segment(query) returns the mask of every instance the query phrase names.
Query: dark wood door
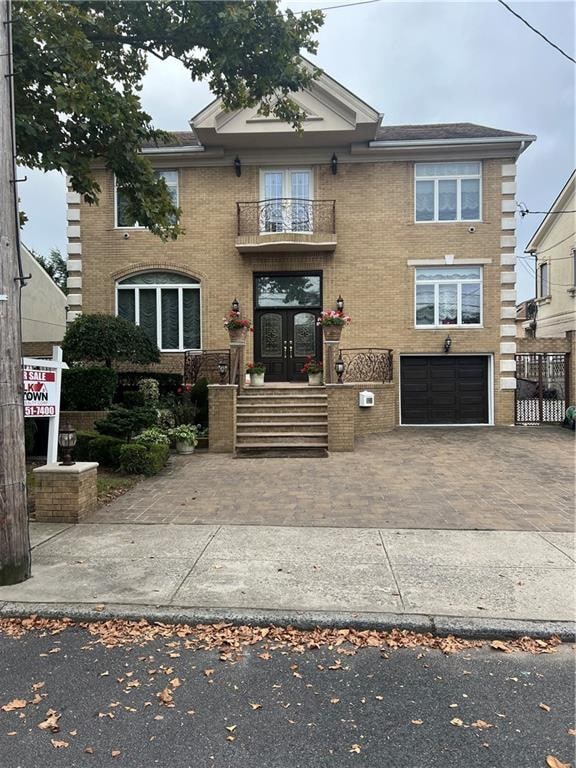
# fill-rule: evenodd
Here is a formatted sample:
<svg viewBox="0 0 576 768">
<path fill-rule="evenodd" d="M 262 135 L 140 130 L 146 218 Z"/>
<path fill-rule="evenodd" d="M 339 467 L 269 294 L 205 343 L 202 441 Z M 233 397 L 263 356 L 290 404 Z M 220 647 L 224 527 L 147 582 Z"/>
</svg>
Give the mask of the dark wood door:
<svg viewBox="0 0 576 768">
<path fill-rule="evenodd" d="M 488 397 L 488 356 L 446 356 L 418 356 L 401 358 L 401 415 L 403 424 L 482 424 L 489 422 Z"/>
<path fill-rule="evenodd" d="M 255 314 L 254 343 L 255 361 L 260 362 L 266 366 L 266 381 L 305 381 L 308 377 L 300 372 L 309 354 L 316 359 L 322 360 L 322 334 L 316 323 L 320 309 L 298 308 L 289 309 L 271 308 L 257 310 Z"/>
</svg>

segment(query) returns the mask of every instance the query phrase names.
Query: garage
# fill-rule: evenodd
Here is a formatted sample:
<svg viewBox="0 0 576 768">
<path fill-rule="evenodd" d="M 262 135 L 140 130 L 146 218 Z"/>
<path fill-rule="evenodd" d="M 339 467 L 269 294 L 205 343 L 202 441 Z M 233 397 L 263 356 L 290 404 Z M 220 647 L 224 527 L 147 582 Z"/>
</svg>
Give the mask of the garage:
<svg viewBox="0 0 576 768">
<path fill-rule="evenodd" d="M 447 354 L 435 356 L 401 356 L 401 424 L 478 424 L 489 423 L 488 373 L 489 361 L 488 356 L 455 356 Z"/>
</svg>

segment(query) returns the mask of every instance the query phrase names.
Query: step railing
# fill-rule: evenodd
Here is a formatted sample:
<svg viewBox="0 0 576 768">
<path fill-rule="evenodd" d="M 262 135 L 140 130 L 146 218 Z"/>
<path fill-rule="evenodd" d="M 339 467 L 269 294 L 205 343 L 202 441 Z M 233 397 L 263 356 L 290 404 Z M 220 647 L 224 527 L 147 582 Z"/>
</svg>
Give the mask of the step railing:
<svg viewBox="0 0 576 768">
<path fill-rule="evenodd" d="M 343 381 L 349 383 L 371 382 L 386 383 L 393 381 L 393 350 L 382 348 L 352 348 L 350 349 L 341 349 L 340 353 L 344 362 Z"/>
</svg>

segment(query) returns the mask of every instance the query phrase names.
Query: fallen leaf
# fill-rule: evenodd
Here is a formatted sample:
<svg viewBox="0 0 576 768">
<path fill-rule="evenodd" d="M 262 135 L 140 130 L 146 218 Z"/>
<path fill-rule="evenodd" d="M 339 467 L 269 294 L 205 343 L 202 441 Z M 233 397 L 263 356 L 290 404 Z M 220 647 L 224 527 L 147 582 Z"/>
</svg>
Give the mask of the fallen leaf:
<svg viewBox="0 0 576 768">
<path fill-rule="evenodd" d="M 415 720 L 411 720 L 411 723 L 415 725 L 420 725 L 424 722 L 420 719 L 413 719 Z"/>
<path fill-rule="evenodd" d="M 226 741 L 227 740 L 231 742 L 235 741 L 236 737 L 232 735 L 230 735 L 226 737 Z"/>
<path fill-rule="evenodd" d="M 170 704 L 173 702 L 173 698 L 172 693 L 168 687 L 167 687 L 157 694 L 158 697 L 163 704 Z"/>
<path fill-rule="evenodd" d="M 553 755 L 548 755 L 546 758 L 546 765 L 550 768 L 571 768 L 571 764 L 562 762 Z"/>
<path fill-rule="evenodd" d="M 572 736 L 576 736 L 576 729 L 572 728 L 570 729 L 568 729 L 567 733 Z"/>
<path fill-rule="evenodd" d="M 547 712 L 548 712 L 551 710 L 550 706 L 544 703 L 540 703 L 539 706 L 541 709 Z"/>
<path fill-rule="evenodd" d="M 238 725 L 229 725 L 231 726 L 226 726 L 226 730 L 227 730 L 232 733 L 236 730 L 237 726 Z"/>
<path fill-rule="evenodd" d="M 51 742 L 54 748 L 67 748 L 69 745 L 69 743 L 65 741 L 59 740 L 51 739 Z"/>
<path fill-rule="evenodd" d="M 206 677 L 209 677 L 214 674 L 215 669 L 205 669 L 204 672 L 203 672 Z"/>
<path fill-rule="evenodd" d="M 61 715 L 54 710 L 50 708 L 47 712 L 46 719 L 37 725 L 39 729 L 45 730 L 49 730 L 53 732 L 58 732 L 60 729 L 58 722 L 61 716 Z"/>
<path fill-rule="evenodd" d="M 36 705 L 42 702 L 43 698 L 41 694 L 36 693 L 32 700 L 29 701 L 30 704 L 32 704 Z"/>
<path fill-rule="evenodd" d="M 256 655 L 263 660 L 267 660 L 271 659 L 271 654 L 267 652 L 264 652 Z"/>
<path fill-rule="evenodd" d="M 112 750 L 111 752 L 111 756 L 114 758 L 118 757 L 121 753 L 121 751 L 119 750 Z"/>
<path fill-rule="evenodd" d="M 460 727 L 463 725 L 463 721 L 461 719 L 457 718 L 453 718 L 450 722 L 453 726 L 457 726 Z"/>
<path fill-rule="evenodd" d="M 69 731 L 69 735 L 74 736 L 78 735 L 77 734 L 77 730 L 71 730 L 73 731 Z"/>
<path fill-rule="evenodd" d="M 507 653 L 512 652 L 512 650 L 507 644 L 502 641 L 498 640 L 495 640 L 490 643 L 491 647 L 497 650 L 500 650 Z"/>
<path fill-rule="evenodd" d="M 25 708 L 27 704 L 27 700 L 23 699 L 15 699 L 10 702 L 2 706 L 1 709 L 6 712 L 14 711 L 15 710 Z"/>
<path fill-rule="evenodd" d="M 453 704 L 449 704 L 449 708 L 457 708 L 458 706 L 458 704 L 456 703 L 451 703 Z"/>
<path fill-rule="evenodd" d="M 385 698 L 381 695 L 375 695 L 375 699 L 381 701 Z"/>
<path fill-rule="evenodd" d="M 106 606 L 104 605 L 106 604 L 98 604 L 94 606 L 94 610 L 99 612 L 104 610 Z"/>
<path fill-rule="evenodd" d="M 340 702 L 340 699 L 338 698 L 332 698 L 330 701 L 331 704 L 336 704 Z"/>
<path fill-rule="evenodd" d="M 179 678 L 177 676 L 170 681 L 170 685 L 175 689 L 181 686 L 181 682 Z"/>
<path fill-rule="evenodd" d="M 495 727 L 494 725 L 482 720 L 479 719 L 477 720 L 471 724 L 471 727 L 476 728 L 483 729 L 487 729 Z"/>
<path fill-rule="evenodd" d="M 84 752 L 90 754 L 94 754 L 94 748 L 90 746 L 86 746 L 88 747 L 85 747 Z"/>
<path fill-rule="evenodd" d="M 256 710 L 262 708 L 262 704 L 256 703 L 250 703 L 250 707 L 254 710 Z"/>
<path fill-rule="evenodd" d="M 361 751 L 361 746 L 358 744 L 353 744 L 349 751 L 350 752 L 359 754 Z"/>
<path fill-rule="evenodd" d="M 35 691 L 36 691 L 44 687 L 45 683 L 43 680 L 32 685 L 32 690 Z"/>
<path fill-rule="evenodd" d="M 17 731 L 12 731 L 7 733 L 8 736 L 13 736 L 17 735 Z"/>
<path fill-rule="evenodd" d="M 154 720 L 159 721 L 164 719 L 164 716 L 162 715 L 156 715 L 155 717 L 154 715 Z"/>
</svg>

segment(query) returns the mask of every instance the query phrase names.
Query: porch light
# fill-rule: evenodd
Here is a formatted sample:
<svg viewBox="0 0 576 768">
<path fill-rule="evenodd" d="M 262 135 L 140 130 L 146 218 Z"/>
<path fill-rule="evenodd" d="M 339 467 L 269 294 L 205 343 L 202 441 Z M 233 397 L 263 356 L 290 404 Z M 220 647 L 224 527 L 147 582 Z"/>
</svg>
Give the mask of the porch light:
<svg viewBox="0 0 576 768">
<path fill-rule="evenodd" d="M 234 160 L 234 167 L 236 176 L 239 177 L 241 176 L 241 170 L 242 172 L 241 166 L 241 162 L 239 156 L 235 156 L 237 157 Z"/>
<path fill-rule="evenodd" d="M 332 157 L 331 158 L 331 170 L 333 175 L 337 175 L 338 165 L 338 159 L 336 153 L 333 153 Z"/>
<path fill-rule="evenodd" d="M 228 365 L 227 364 L 224 360 L 220 360 L 217 365 L 218 372 L 220 377 L 220 384 L 224 384 L 225 382 L 225 377 L 228 369 Z"/>
<path fill-rule="evenodd" d="M 342 312 L 344 307 L 344 301 L 340 293 L 336 301 L 336 306 L 338 311 Z"/>
<path fill-rule="evenodd" d="M 451 348 L 452 342 L 451 338 L 448 334 L 444 342 L 444 351 L 445 353 L 449 353 Z"/>
<path fill-rule="evenodd" d="M 231 304 L 231 308 L 233 312 L 238 313 L 239 313 L 240 309 L 240 306 L 238 301 L 235 297 Z"/>
<path fill-rule="evenodd" d="M 341 350 L 339 356 L 335 363 L 335 369 L 337 376 L 337 384 L 343 384 L 343 375 L 345 368 L 345 364 L 343 360 Z"/>
<path fill-rule="evenodd" d="M 63 451 L 63 460 L 59 463 L 64 466 L 70 466 L 75 464 L 71 457 L 71 450 L 75 447 L 77 440 L 76 432 L 68 422 L 60 429 L 58 437 L 58 442 Z"/>
</svg>

